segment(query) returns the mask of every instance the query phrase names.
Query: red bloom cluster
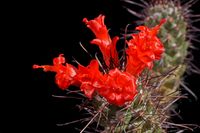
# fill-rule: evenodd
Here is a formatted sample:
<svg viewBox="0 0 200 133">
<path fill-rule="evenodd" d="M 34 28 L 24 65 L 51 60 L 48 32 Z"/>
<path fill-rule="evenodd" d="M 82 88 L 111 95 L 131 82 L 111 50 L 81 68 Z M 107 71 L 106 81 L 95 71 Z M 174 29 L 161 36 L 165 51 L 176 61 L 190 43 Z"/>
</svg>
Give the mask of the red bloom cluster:
<svg viewBox="0 0 200 133">
<path fill-rule="evenodd" d="M 120 106 L 125 104 L 125 103 L 133 100 L 135 95 L 137 94 L 136 85 L 137 78 L 142 71 L 147 67 L 151 69 L 153 66 L 153 61 L 160 59 L 164 49 L 162 44 L 156 35 L 161 25 L 165 20 L 161 21 L 160 25 L 150 29 L 150 28 L 144 26 L 140 26 L 135 29 L 142 31 L 138 34 L 133 34 L 131 40 L 127 41 L 128 47 L 126 51 L 127 57 L 127 62 L 126 71 L 120 71 L 118 67 L 120 66 L 118 56 L 116 49 L 116 44 L 119 38 L 115 37 L 111 40 L 106 27 L 104 21 L 105 16 L 100 15 L 93 20 L 88 21 L 85 17 L 83 20 L 86 24 L 95 34 L 96 38 L 91 41 L 92 44 L 98 45 L 103 55 L 104 60 L 106 64 L 110 69 L 107 73 L 103 74 L 99 69 L 99 64 L 97 60 L 93 59 L 87 67 L 80 65 L 76 68 L 69 64 L 65 63 L 65 59 L 62 54 L 58 57 L 54 58 L 52 66 L 48 65 L 39 66 L 37 65 L 33 65 L 33 68 L 42 68 L 46 71 L 56 72 L 56 76 L 55 78 L 56 82 L 61 89 L 67 89 L 71 85 L 80 86 L 80 89 L 84 92 L 87 97 L 91 99 L 94 94 L 99 95 L 105 98 L 109 103 L 114 104 Z M 111 67 L 115 66 L 115 68 Z"/>
</svg>

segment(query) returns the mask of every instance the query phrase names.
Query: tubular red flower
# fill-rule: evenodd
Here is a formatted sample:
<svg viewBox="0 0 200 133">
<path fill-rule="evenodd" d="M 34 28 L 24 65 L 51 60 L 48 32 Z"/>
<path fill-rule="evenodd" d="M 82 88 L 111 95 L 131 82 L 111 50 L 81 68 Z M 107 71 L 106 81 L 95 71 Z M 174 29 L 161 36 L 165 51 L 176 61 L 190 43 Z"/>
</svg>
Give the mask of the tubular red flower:
<svg viewBox="0 0 200 133">
<path fill-rule="evenodd" d="M 86 17 L 85 19 L 84 17 L 83 22 L 86 23 L 87 27 L 91 29 L 92 30 L 96 37 L 96 39 L 94 39 L 90 42 L 93 44 L 94 44 L 98 45 L 103 55 L 104 61 L 105 61 L 107 66 L 111 65 L 110 64 L 110 60 L 112 59 L 115 66 L 117 66 L 119 62 L 118 59 L 118 55 L 116 49 L 116 44 L 119 38 L 120 37 L 114 37 L 112 41 L 109 35 L 108 30 L 104 23 L 105 16 L 101 15 L 98 16 L 98 17 L 93 20 L 88 21 Z"/>
<path fill-rule="evenodd" d="M 99 70 L 99 66 L 97 61 L 96 60 L 92 60 L 88 66 L 86 67 L 85 67 L 81 65 L 79 65 L 76 77 L 75 77 L 77 81 L 79 81 L 81 85 L 80 84 L 80 89 L 84 92 L 87 97 L 91 99 L 93 94 L 98 87 L 99 89 L 102 85 L 102 80 L 103 76 L 101 72 Z"/>
<path fill-rule="evenodd" d="M 99 94 L 107 99 L 109 103 L 114 104 L 120 106 L 125 104 L 126 102 L 131 101 L 133 100 L 135 95 L 137 94 L 136 85 L 136 78 L 130 74 L 126 72 L 122 72 L 116 68 L 114 70 L 110 70 L 109 73 L 104 75 L 104 86 L 98 89 Z"/>
<path fill-rule="evenodd" d="M 59 88 L 63 89 L 63 90 L 68 88 L 69 86 L 73 84 L 74 85 L 78 84 L 76 80 L 74 80 L 74 78 L 77 73 L 77 69 L 73 66 L 69 64 L 65 63 L 67 64 L 63 65 L 65 62 L 65 57 L 64 59 L 63 54 L 60 54 L 59 57 L 54 58 L 53 60 L 53 64 L 52 66 L 50 65 L 41 65 L 43 66 L 37 65 L 33 65 L 33 67 L 34 69 L 43 68 L 43 69 L 46 73 L 47 71 L 56 72 L 55 81 L 59 87 Z"/>
<path fill-rule="evenodd" d="M 153 62 L 154 60 L 158 60 L 160 59 L 163 52 L 164 52 L 164 48 L 162 43 L 158 38 L 156 35 L 158 32 L 160 27 L 166 20 L 164 19 L 160 21 L 160 24 L 152 28 L 151 29 L 145 26 L 140 26 L 136 27 L 136 30 L 140 30 L 141 31 L 137 34 L 132 34 L 132 39 L 127 42 L 128 46 L 128 49 L 126 50 L 127 56 L 128 54 L 127 61 L 127 68 L 126 70 L 132 74 L 138 76 L 143 70 L 146 67 L 150 69 L 153 67 Z"/>
</svg>

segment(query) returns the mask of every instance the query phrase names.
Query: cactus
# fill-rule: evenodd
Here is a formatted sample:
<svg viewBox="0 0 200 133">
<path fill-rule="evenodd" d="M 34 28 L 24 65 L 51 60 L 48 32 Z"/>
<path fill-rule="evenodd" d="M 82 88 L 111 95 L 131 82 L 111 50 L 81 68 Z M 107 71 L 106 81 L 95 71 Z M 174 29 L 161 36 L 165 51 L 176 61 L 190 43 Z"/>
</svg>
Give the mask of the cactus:
<svg viewBox="0 0 200 133">
<path fill-rule="evenodd" d="M 60 88 L 64 90 L 71 85 L 79 86 L 80 88 L 90 100 L 84 107 L 87 112 L 92 115 L 85 127 L 79 132 L 82 133 L 94 122 L 96 122 L 95 132 L 110 133 L 123 133 L 127 132 L 144 133 L 163 133 L 174 130 L 179 131 L 183 129 L 181 128 L 192 130 L 190 127 L 170 122 L 171 110 L 175 108 L 175 102 L 181 98 L 186 97 L 180 94 L 180 85 L 182 81 L 182 77 L 187 67 L 185 61 L 190 43 L 187 37 L 188 31 L 188 26 L 187 13 L 189 12 L 189 8 L 194 2 L 192 0 L 182 5 L 179 0 L 151 0 L 147 2 L 140 0 L 140 4 L 130 0 L 123 0 L 124 2 L 145 8 L 141 14 L 137 13 L 131 8 L 126 7 L 127 10 L 134 15 L 143 19 L 137 22 L 142 22 L 145 26 L 137 27 L 141 32 L 137 34 L 133 34 L 131 40 L 127 34 L 124 37 L 125 42 L 122 54 L 118 56 L 115 46 L 119 37 L 110 38 L 108 31 L 104 23 L 105 16 L 101 15 L 93 20 L 88 21 L 85 17 L 82 21 L 94 32 L 96 39 L 92 40 L 91 43 L 98 45 L 102 53 L 100 57 L 95 55 L 95 59 L 93 59 L 87 67 L 80 65 L 77 68 L 67 63 L 64 66 L 65 60 L 62 54 L 55 58 L 52 66 L 46 65 L 40 66 L 35 64 L 32 68 L 42 68 L 46 71 L 56 72 L 56 82 Z M 139 55 L 134 50 L 139 49 L 140 45 L 137 45 L 137 41 L 139 42 L 144 41 L 145 49 L 148 49 L 150 52 Z M 162 57 L 161 56 L 164 50 L 162 43 L 164 44 L 165 51 Z M 87 52 L 87 51 L 81 43 L 81 47 Z M 155 36 L 159 30 L 158 38 Z M 194 95 L 190 90 L 187 91 Z M 145 39 L 142 41 L 142 35 Z M 144 59 L 135 59 L 140 57 Z"/>
<path fill-rule="evenodd" d="M 167 20 L 166 24 L 162 26 L 158 35 L 163 43 L 165 48 L 165 52 L 162 59 L 156 62 L 152 72 L 151 76 L 155 77 L 159 77 L 159 75 L 164 75 L 164 77 L 152 79 L 151 83 L 158 83 L 157 87 L 149 87 L 141 88 L 142 93 L 134 100 L 129 109 L 124 112 L 125 117 L 124 120 L 124 124 L 120 125 L 121 126 L 117 125 L 117 132 L 121 132 L 125 131 L 129 132 L 133 131 L 137 133 L 144 132 L 157 133 L 170 131 L 175 127 L 179 132 L 182 128 L 186 128 L 192 131 L 192 128 L 188 127 L 182 125 L 169 122 L 170 121 L 171 109 L 173 112 L 176 107 L 175 102 L 182 98 L 186 98 L 181 94 L 180 87 L 183 81 L 182 77 L 186 70 L 189 64 L 186 61 L 186 57 L 189 53 L 188 48 L 191 44 L 190 42 L 191 38 L 188 37 L 188 34 L 191 29 L 189 26 L 189 17 L 190 7 L 197 1 L 189 1 L 183 4 L 178 0 L 149 0 L 149 3 L 142 0 L 138 3 L 130 0 L 122 0 L 127 3 L 142 7 L 143 9 L 142 13 L 138 13 L 131 8 L 125 7 L 130 13 L 140 18 L 139 24 L 143 24 L 149 27 L 152 27 L 159 23 L 160 20 L 164 18 Z M 184 88 L 192 95 L 196 98 L 195 94 L 187 88 Z M 199 15 L 195 16 L 199 18 Z M 107 129 L 105 132 L 109 132 Z"/>
<path fill-rule="evenodd" d="M 162 104 L 168 104 L 174 100 L 176 99 L 176 97 L 181 95 L 179 91 L 179 86 L 182 79 L 181 78 L 184 73 L 186 68 L 185 59 L 186 58 L 189 44 L 189 42 L 186 37 L 187 35 L 187 29 L 188 25 L 187 20 L 185 20 L 183 7 L 181 6 L 179 2 L 177 3 L 173 1 L 158 1 L 154 0 L 152 5 L 148 8 L 146 12 L 146 16 L 145 25 L 151 26 L 149 25 L 155 24 L 158 19 L 165 18 L 169 21 L 163 26 L 159 35 L 165 47 L 165 52 L 162 61 L 157 63 L 157 66 L 153 69 L 157 72 L 162 73 L 168 69 L 168 70 L 174 67 L 178 66 L 173 75 L 164 80 L 160 88 L 158 93 L 160 93 L 160 94 L 165 97 L 161 100 L 165 102 Z M 169 94 L 173 94 L 173 96 L 168 96 Z"/>
<path fill-rule="evenodd" d="M 182 77 L 186 70 L 188 65 L 186 62 L 186 57 L 188 54 L 188 49 L 190 42 L 187 35 L 189 30 L 188 12 L 190 12 L 189 8 L 196 2 L 194 1 L 189 1 L 183 5 L 182 5 L 180 1 L 168 0 L 151 0 L 147 2 L 140 0 L 141 3 L 137 3 L 133 1 L 129 0 L 124 0 L 125 2 L 139 6 L 144 8 L 143 13 L 138 13 L 130 9 L 132 8 L 125 7 L 130 13 L 140 18 L 139 24 L 143 23 L 145 26 L 152 27 L 159 23 L 160 20 L 165 18 L 168 21 L 162 26 L 158 35 L 163 43 L 165 48 L 165 52 L 162 59 L 156 62 L 152 73 L 151 71 L 150 77 L 161 77 L 159 78 L 151 79 L 148 84 L 157 84 L 156 87 L 144 87 L 144 83 L 140 82 L 143 84 L 140 89 L 141 93 L 137 96 L 128 109 L 123 112 L 121 116 L 115 115 L 115 120 L 118 121 L 121 119 L 117 117 L 124 117 L 122 124 L 115 124 L 114 130 L 110 129 L 114 125 L 105 125 L 108 126 L 104 132 L 123 132 L 150 133 L 159 133 L 171 131 L 175 128 L 178 132 L 182 128 L 186 128 L 192 131 L 192 128 L 183 125 L 170 122 L 171 110 L 175 111 L 174 110 L 176 107 L 175 102 L 182 98 L 186 98 L 181 93 L 180 89 L 180 85 L 183 81 Z M 194 97 L 196 97 L 194 93 L 186 88 Z M 145 72 L 144 75 L 148 75 Z M 146 79 L 143 76 L 142 79 Z"/>
</svg>

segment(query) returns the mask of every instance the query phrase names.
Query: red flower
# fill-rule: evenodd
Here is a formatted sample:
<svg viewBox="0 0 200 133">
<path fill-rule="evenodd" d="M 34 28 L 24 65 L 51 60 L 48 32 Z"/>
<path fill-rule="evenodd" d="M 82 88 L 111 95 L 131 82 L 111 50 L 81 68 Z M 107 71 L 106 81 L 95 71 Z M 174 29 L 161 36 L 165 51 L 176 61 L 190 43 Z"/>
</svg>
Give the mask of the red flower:
<svg viewBox="0 0 200 133">
<path fill-rule="evenodd" d="M 148 67 L 150 70 L 153 66 L 153 62 L 154 60 L 158 60 L 160 59 L 163 52 L 164 52 L 164 48 L 162 42 L 158 39 L 156 35 L 158 32 L 160 27 L 165 21 L 165 19 L 161 20 L 160 24 L 151 29 L 145 26 L 140 26 L 136 27 L 136 30 L 140 30 L 140 33 L 136 34 L 132 34 L 132 39 L 127 42 L 128 46 L 128 48 L 126 52 L 128 56 L 127 59 L 127 68 L 126 70 L 130 73 L 137 76 L 142 72 L 144 68 Z"/>
<path fill-rule="evenodd" d="M 77 82 L 78 81 L 74 80 L 75 74 L 76 76 L 77 71 L 75 67 L 71 65 L 66 63 L 67 64 L 63 65 L 65 62 L 65 57 L 64 59 L 63 54 L 60 54 L 59 57 L 54 58 L 53 60 L 53 64 L 52 66 L 50 65 L 43 65 L 41 66 L 37 65 L 33 65 L 34 70 L 35 69 L 39 68 L 43 68 L 44 70 L 44 71 L 48 72 L 46 71 L 56 72 L 55 81 L 60 88 L 63 89 L 63 90 L 68 88 L 70 86 L 68 85 L 77 84 Z"/>
<path fill-rule="evenodd" d="M 101 88 L 102 84 L 102 80 L 103 76 L 101 72 L 99 70 L 99 66 L 97 61 L 96 60 L 92 60 L 88 66 L 86 67 L 85 67 L 81 65 L 79 65 L 76 77 L 75 77 L 78 82 L 79 80 L 80 84 L 80 89 L 84 92 L 87 97 L 91 99 L 93 94 L 97 88 Z"/>
<path fill-rule="evenodd" d="M 105 61 L 107 66 L 111 65 L 110 64 L 110 60 L 113 60 L 114 65 L 117 66 L 119 62 L 118 59 L 118 54 L 116 50 L 116 44 L 119 38 L 120 37 L 114 37 L 112 41 L 109 35 L 108 30 L 104 23 L 105 16 L 101 15 L 98 16 L 98 17 L 93 20 L 88 21 L 87 18 L 84 18 L 83 21 L 84 22 L 86 23 L 87 27 L 91 29 L 95 35 L 96 37 L 96 39 L 94 39 L 90 42 L 93 44 L 94 44 L 98 45 L 103 55 L 104 61 Z"/>
<path fill-rule="evenodd" d="M 109 103 L 114 104 L 120 106 L 125 104 L 125 102 L 132 101 L 137 93 L 136 86 L 136 78 L 128 73 L 126 72 L 122 72 L 116 68 L 114 70 L 110 70 L 109 73 L 104 75 L 104 86 L 98 89 L 99 94 L 107 99 Z"/>
</svg>

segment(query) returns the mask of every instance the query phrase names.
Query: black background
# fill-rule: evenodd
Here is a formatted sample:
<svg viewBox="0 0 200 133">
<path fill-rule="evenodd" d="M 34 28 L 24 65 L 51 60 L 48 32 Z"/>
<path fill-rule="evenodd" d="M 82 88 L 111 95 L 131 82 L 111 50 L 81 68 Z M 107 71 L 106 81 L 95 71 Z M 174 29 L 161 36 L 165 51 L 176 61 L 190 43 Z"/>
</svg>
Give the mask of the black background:
<svg viewBox="0 0 200 133">
<path fill-rule="evenodd" d="M 100 14 L 104 14 L 106 17 L 105 23 L 111 30 L 111 36 L 119 35 L 128 23 L 135 23 L 137 18 L 128 13 L 122 6 L 122 2 L 115 0 L 86 0 L 82 1 L 56 2 L 27 2 L 17 3 L 16 7 L 14 2 L 12 4 L 15 8 L 11 12 L 9 17 L 8 25 L 9 29 L 5 32 L 13 35 L 9 37 L 6 44 L 8 51 L 2 58 L 3 66 L 7 68 L 6 70 L 2 69 L 2 73 L 5 73 L 4 79 L 7 79 L 8 82 L 4 82 L 6 86 L 1 88 L 2 106 L 2 117 L 1 121 L 0 132 L 4 133 L 11 132 L 51 132 L 55 133 L 70 132 L 79 132 L 73 129 L 76 127 L 80 128 L 85 125 L 79 123 L 68 126 L 59 127 L 55 124 L 63 123 L 79 119 L 83 116 L 75 106 L 81 100 L 55 98 L 51 94 L 65 94 L 64 92 L 58 89 L 54 82 L 54 73 L 45 73 L 40 70 L 32 70 L 32 64 L 52 64 L 52 59 L 62 53 L 64 54 L 68 62 L 76 65 L 72 61 L 72 56 L 82 64 L 87 65 L 90 59 L 88 55 L 83 51 L 79 44 L 80 41 L 85 44 L 87 49 L 93 54 L 98 50 L 94 45 L 90 45 L 89 41 L 94 37 L 91 31 L 87 29 L 82 20 L 85 17 L 92 19 L 96 17 Z M 178 122 L 199 124 L 200 100 L 196 101 L 190 95 L 189 99 L 180 101 L 179 104 L 180 110 L 180 114 L 183 120 L 175 120 Z M 185 81 L 192 90 L 198 97 L 200 94 L 200 75 L 194 74 L 186 75 Z M 200 57 L 199 50 L 192 50 L 194 57 L 193 63 L 200 68 Z M 199 13 L 200 1 L 191 8 L 195 14 Z M 196 47 L 200 48 L 200 44 L 193 42 Z M 140 12 L 140 7 L 135 9 Z M 194 25 L 198 26 L 199 22 Z"/>
</svg>

